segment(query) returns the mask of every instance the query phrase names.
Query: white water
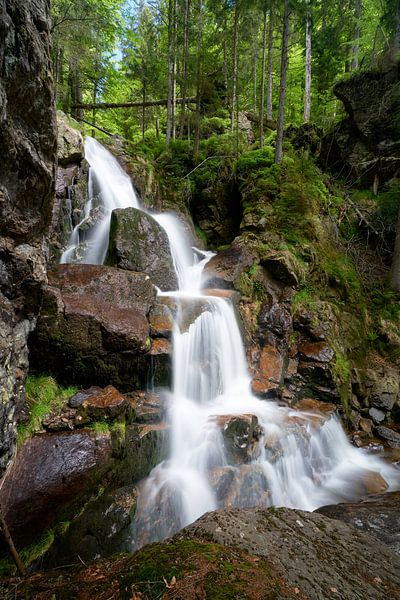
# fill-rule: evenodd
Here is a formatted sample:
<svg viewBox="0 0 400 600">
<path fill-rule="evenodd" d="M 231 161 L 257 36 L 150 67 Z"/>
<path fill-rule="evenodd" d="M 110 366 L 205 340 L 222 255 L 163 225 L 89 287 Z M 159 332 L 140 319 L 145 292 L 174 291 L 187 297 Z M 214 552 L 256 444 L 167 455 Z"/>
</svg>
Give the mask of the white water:
<svg viewBox="0 0 400 600">
<path fill-rule="evenodd" d="M 337 417 L 326 420 L 315 414 L 296 411 L 252 396 L 243 344 L 233 308 L 229 300 L 217 296 L 203 295 L 201 291 L 201 271 L 213 254 L 192 249 L 181 223 L 173 214 L 154 215 L 167 234 L 180 287 L 178 291 L 159 294 L 173 296 L 177 303 L 201 303 L 204 309 L 187 329 L 177 316 L 173 338 L 173 385 L 167 399 L 170 434 L 169 458 L 158 465 L 141 485 L 134 534 L 137 547 L 147 542 L 162 539 L 193 521 L 205 512 L 221 506 L 284 506 L 313 510 L 319 506 L 357 498 L 366 493 L 366 480 L 380 474 L 391 487 L 399 481 L 398 471 L 377 457 L 350 445 Z M 118 206 L 139 206 L 136 196 L 128 178 L 110 153 L 89 137 L 86 142 L 87 158 L 91 168 L 91 199 L 99 190 L 105 207 L 104 218 L 85 240 L 90 248 L 81 259 L 75 252 L 80 240 L 75 236 L 64 256 L 66 262 L 70 262 L 72 252 L 78 262 L 102 261 L 106 251 L 111 210 Z M 245 464 L 235 464 L 224 445 L 223 432 L 226 415 L 255 415 L 261 428 L 259 439 L 254 441 L 249 462 Z M 86 218 L 90 211 L 90 206 L 85 212 Z"/>
<path fill-rule="evenodd" d="M 139 203 L 130 179 L 110 152 L 100 143 L 93 138 L 85 137 L 85 157 L 90 166 L 89 173 L 89 198 L 84 208 L 84 217 L 72 231 L 67 248 L 61 256 L 60 263 L 67 263 L 76 262 L 90 264 L 103 264 L 107 251 L 110 223 L 112 211 L 117 208 L 139 207 Z M 92 216 L 93 226 L 89 221 Z M 92 214 L 97 210 L 98 214 Z"/>
</svg>

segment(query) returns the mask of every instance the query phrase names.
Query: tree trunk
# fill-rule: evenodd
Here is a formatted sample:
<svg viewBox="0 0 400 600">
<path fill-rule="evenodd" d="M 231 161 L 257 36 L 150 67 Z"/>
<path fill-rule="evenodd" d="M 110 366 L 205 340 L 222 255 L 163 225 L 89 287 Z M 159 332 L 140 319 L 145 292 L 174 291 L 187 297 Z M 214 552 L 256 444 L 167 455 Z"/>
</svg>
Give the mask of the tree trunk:
<svg viewBox="0 0 400 600">
<path fill-rule="evenodd" d="M 72 106 L 71 109 L 91 109 L 95 108 L 98 109 L 121 108 L 130 108 L 143 107 L 143 101 L 136 101 L 134 102 L 108 103 L 101 103 L 91 104 L 93 103 L 84 104 L 80 103 Z M 163 106 L 168 106 L 168 97 L 167 99 L 153 100 L 147 100 L 144 104 L 146 107 Z M 185 104 L 196 103 L 196 97 L 189 97 L 185 99 Z M 177 104 L 183 104 L 183 99 L 179 98 L 175 100 Z"/>
<path fill-rule="evenodd" d="M 172 139 L 176 139 L 176 94 L 177 84 L 176 80 L 177 72 L 177 29 L 176 0 L 173 0 L 173 63 L 172 86 L 172 102 L 171 119 Z"/>
<path fill-rule="evenodd" d="M 145 83 L 143 83 L 142 90 L 142 98 L 143 102 L 142 111 L 142 141 L 144 144 L 145 140 L 145 134 L 146 126 L 145 119 L 146 113 L 145 109 L 146 105 L 146 87 Z"/>
<path fill-rule="evenodd" d="M 172 109 L 173 87 L 173 17 L 173 12 L 174 0 L 169 0 L 168 5 L 168 82 L 167 105 L 166 137 L 166 145 L 169 146 L 171 138 L 172 122 Z"/>
<path fill-rule="evenodd" d="M 277 130 L 275 157 L 275 163 L 281 163 L 282 160 L 283 150 L 284 116 L 285 112 L 286 90 L 286 84 L 288 64 L 288 53 L 289 31 L 290 21 L 289 4 L 289 0 L 284 0 L 284 24 L 282 38 L 281 68 L 280 89 L 278 113 Z"/>
<path fill-rule="evenodd" d="M 190 4 L 190 0 L 185 0 L 184 16 L 183 33 L 183 49 L 182 72 L 182 83 L 181 94 L 183 102 L 182 106 L 180 128 L 180 137 L 183 139 L 184 136 L 186 104 L 187 84 L 187 65 L 189 53 L 189 24 Z"/>
<path fill-rule="evenodd" d="M 312 37 L 312 21 L 311 8 L 309 4 L 308 7 L 306 17 L 306 49 L 305 72 L 305 85 L 304 108 L 304 122 L 308 123 L 310 120 L 311 98 L 311 59 Z"/>
<path fill-rule="evenodd" d="M 84 116 L 82 104 L 82 91 L 80 79 L 80 75 L 78 70 L 78 66 L 76 60 L 71 60 L 69 64 L 69 70 L 68 83 L 70 90 L 70 98 L 69 113 L 72 107 L 77 107 L 77 118 L 83 119 Z"/>
<path fill-rule="evenodd" d="M 195 126 L 194 149 L 194 154 L 197 155 L 199 151 L 200 139 L 200 119 L 201 97 L 201 72 L 202 64 L 201 60 L 202 52 L 202 29 L 203 23 L 202 12 L 203 8 L 202 4 L 202 0 L 199 0 L 198 5 L 198 28 L 197 51 L 197 58 L 196 81 L 196 105 Z"/>
<path fill-rule="evenodd" d="M 257 111 L 257 60 L 258 56 L 257 55 L 257 50 L 255 46 L 253 49 L 253 112 L 256 113 Z M 257 42 L 257 38 L 254 31 L 255 42 Z"/>
<path fill-rule="evenodd" d="M 399 208 L 397 219 L 396 234 L 395 245 L 393 255 L 391 270 L 390 279 L 391 287 L 395 292 L 400 292 L 400 210 Z"/>
<path fill-rule="evenodd" d="M 362 9 L 361 0 L 355 0 L 354 5 L 355 27 L 353 42 L 352 51 L 352 57 L 351 70 L 354 70 L 358 68 L 359 60 L 358 61 L 359 49 L 360 30 L 361 16 L 361 11 Z"/>
<path fill-rule="evenodd" d="M 272 7 L 271 6 L 269 17 L 268 42 L 267 75 L 267 119 L 271 121 L 273 117 L 273 54 L 273 38 L 274 16 Z"/>
<path fill-rule="evenodd" d="M 0 523 L 1 531 L 5 540 L 11 555 L 17 567 L 18 572 L 21 577 L 25 577 L 26 573 L 25 567 L 15 547 L 9 530 L 4 518 L 3 513 L 0 507 Z"/>
<path fill-rule="evenodd" d="M 263 148 L 264 144 L 264 103 L 265 81 L 265 75 L 266 53 L 267 25 L 267 10 L 266 5 L 264 9 L 263 28 L 263 34 L 262 57 L 262 65 L 261 80 L 260 103 L 260 148 Z"/>
<path fill-rule="evenodd" d="M 234 130 L 235 118 L 235 112 L 237 101 L 237 85 L 238 63 L 238 54 L 237 50 L 238 42 L 238 0 L 236 0 L 235 3 L 234 14 L 233 37 L 233 69 L 232 92 L 232 97 L 231 120 L 231 133 L 233 134 Z"/>
</svg>

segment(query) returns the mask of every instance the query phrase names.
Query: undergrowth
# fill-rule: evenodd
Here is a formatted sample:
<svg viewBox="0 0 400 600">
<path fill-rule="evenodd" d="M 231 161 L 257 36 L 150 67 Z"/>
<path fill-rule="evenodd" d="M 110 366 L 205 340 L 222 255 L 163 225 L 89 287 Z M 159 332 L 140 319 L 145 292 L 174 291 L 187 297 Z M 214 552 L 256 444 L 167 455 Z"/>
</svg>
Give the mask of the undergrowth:
<svg viewBox="0 0 400 600">
<path fill-rule="evenodd" d="M 62 406 L 68 398 L 77 392 L 78 388 L 74 387 L 61 387 L 53 377 L 45 375 L 37 375 L 39 376 L 30 375 L 27 379 L 25 388 L 26 390 L 26 402 L 29 409 L 29 422 L 19 425 L 18 429 L 17 446 L 22 445 L 24 441 L 42 428 L 41 424 L 43 419 L 53 410 Z"/>
</svg>

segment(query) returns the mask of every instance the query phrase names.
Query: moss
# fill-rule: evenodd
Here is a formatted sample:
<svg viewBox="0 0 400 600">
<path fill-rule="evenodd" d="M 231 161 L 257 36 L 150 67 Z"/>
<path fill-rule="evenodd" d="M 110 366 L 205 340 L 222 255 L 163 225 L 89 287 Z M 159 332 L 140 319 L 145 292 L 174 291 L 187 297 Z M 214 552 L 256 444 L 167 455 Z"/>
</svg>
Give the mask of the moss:
<svg viewBox="0 0 400 600">
<path fill-rule="evenodd" d="M 77 392 L 78 388 L 74 387 L 61 387 L 53 377 L 45 375 L 39 375 L 37 376 L 31 375 L 27 377 L 26 386 L 26 401 L 29 408 L 29 419 L 28 423 L 18 426 L 18 430 L 17 445 L 20 446 L 25 440 L 36 432 L 41 430 L 43 419 L 51 412 L 55 409 L 63 406 L 66 400 Z"/>
<path fill-rule="evenodd" d="M 110 430 L 110 424 L 104 421 L 100 421 L 102 422 L 95 422 L 91 424 L 90 424 L 89 428 L 93 430 L 95 433 L 100 434 L 104 434 L 109 432 Z"/>
</svg>

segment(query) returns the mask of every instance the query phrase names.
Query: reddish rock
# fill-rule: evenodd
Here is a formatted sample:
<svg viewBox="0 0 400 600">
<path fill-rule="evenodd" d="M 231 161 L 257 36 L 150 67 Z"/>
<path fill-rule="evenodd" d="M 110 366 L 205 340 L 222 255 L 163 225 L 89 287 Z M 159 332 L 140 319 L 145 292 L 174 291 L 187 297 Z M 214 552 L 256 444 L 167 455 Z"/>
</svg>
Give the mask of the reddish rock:
<svg viewBox="0 0 400 600">
<path fill-rule="evenodd" d="M 103 266 L 79 264 L 75 265 L 60 265 L 49 273 L 49 285 L 45 288 L 42 308 L 36 329 L 30 340 L 31 364 L 35 369 L 55 375 L 59 381 L 84 385 L 98 384 L 103 385 L 112 384 L 123 390 L 145 386 L 151 358 L 145 356 L 151 345 L 149 324 L 146 316 L 155 302 L 156 294 L 151 282 L 146 275 Z"/>
<path fill-rule="evenodd" d="M 266 346 L 260 349 L 259 357 L 252 383 L 252 389 L 254 393 L 262 395 L 274 390 L 278 390 L 282 379 L 283 361 L 283 357 L 277 348 L 273 346 Z"/>
<path fill-rule="evenodd" d="M 158 337 L 171 337 L 173 329 L 174 324 L 172 315 L 170 309 L 166 305 L 160 304 L 156 304 L 151 310 L 149 317 L 150 329 L 151 335 Z"/>
<path fill-rule="evenodd" d="M 129 399 L 130 405 L 134 412 L 135 416 L 135 421 L 141 423 L 152 423 L 161 421 L 164 415 L 164 404 L 160 396 L 156 394 L 142 391 L 138 391 L 130 395 Z"/>
<path fill-rule="evenodd" d="M 310 398 L 304 398 L 295 404 L 295 409 L 309 412 L 313 412 L 325 416 L 329 417 L 337 410 L 337 406 L 333 404 L 325 402 Z"/>
<path fill-rule="evenodd" d="M 322 342 L 303 342 L 299 345 L 298 350 L 303 359 L 310 361 L 314 361 L 318 362 L 327 363 L 331 361 L 334 357 L 334 353 L 330 346 L 326 342 L 320 341 Z"/>
<path fill-rule="evenodd" d="M 8 525 L 17 545 L 26 545 L 32 542 L 40 533 L 53 525 L 57 520 L 61 520 L 66 510 L 81 507 L 88 495 L 94 491 L 96 485 L 111 465 L 111 445 L 109 436 L 83 430 L 79 432 L 44 434 L 28 439 L 19 451 L 12 467 L 0 490 L 0 502 Z"/>
<path fill-rule="evenodd" d="M 119 393 L 117 389 L 110 385 L 103 389 L 97 390 L 85 398 L 79 408 L 79 414 L 83 414 L 94 420 L 100 420 L 118 417 L 124 413 L 128 405 L 126 398 L 121 394 Z"/>
</svg>

